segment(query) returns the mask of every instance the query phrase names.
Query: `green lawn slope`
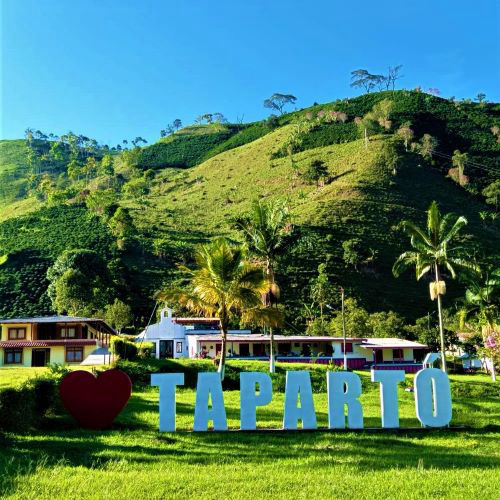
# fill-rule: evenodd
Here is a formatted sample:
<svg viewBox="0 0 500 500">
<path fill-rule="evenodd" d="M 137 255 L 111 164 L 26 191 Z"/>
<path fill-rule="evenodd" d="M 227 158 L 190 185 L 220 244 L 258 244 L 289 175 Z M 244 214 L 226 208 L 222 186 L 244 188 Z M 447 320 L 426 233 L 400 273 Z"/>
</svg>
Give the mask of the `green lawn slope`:
<svg viewBox="0 0 500 500">
<path fill-rule="evenodd" d="M 0 497 L 7 499 L 32 498 L 42 499 L 65 498 L 94 499 L 108 497 L 112 488 L 114 498 L 180 499 L 247 498 L 346 498 L 367 499 L 408 498 L 497 498 L 500 467 L 498 440 L 500 406 L 492 383 L 483 376 L 452 377 L 453 416 L 451 429 L 371 432 L 327 432 L 327 393 L 314 393 L 314 403 L 320 431 L 191 433 L 194 417 L 195 393 L 193 389 L 177 388 L 177 433 L 159 433 L 158 389 L 136 388 L 128 404 L 111 428 L 103 431 L 82 430 L 64 413 L 47 417 L 44 427 L 27 432 L 11 432 L 0 436 Z M 363 381 L 362 403 L 365 427 L 381 427 L 379 387 L 369 381 L 369 372 L 358 372 Z M 257 425 L 259 429 L 281 429 L 285 394 L 274 389 L 272 404 L 257 409 Z M 398 394 L 401 427 L 418 427 L 413 393 L 405 392 L 401 385 Z M 240 421 L 240 392 L 225 390 L 224 401 L 230 430 L 238 430 Z M 0 382 L 5 379 L 17 385 L 20 371 L 34 375 L 36 369 L 0 369 Z M 468 388 L 474 388 L 478 395 L 471 395 Z M 308 366 L 298 365 L 297 370 Z"/>
</svg>

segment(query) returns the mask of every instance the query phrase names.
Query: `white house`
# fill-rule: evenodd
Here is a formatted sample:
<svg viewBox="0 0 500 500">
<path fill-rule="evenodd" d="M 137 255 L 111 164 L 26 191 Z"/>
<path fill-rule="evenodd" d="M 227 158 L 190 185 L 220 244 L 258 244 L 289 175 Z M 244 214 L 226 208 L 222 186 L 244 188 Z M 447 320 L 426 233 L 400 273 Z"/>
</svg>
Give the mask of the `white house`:
<svg viewBox="0 0 500 500">
<path fill-rule="evenodd" d="M 180 358 L 195 357 L 194 352 L 190 353 L 188 349 L 188 338 L 193 335 L 202 337 L 205 335 L 216 334 L 219 330 L 219 318 L 206 318 L 198 317 L 184 318 L 172 317 L 172 309 L 166 308 L 161 311 L 160 322 L 150 325 L 135 338 L 136 343 L 146 342 L 155 344 L 155 357 L 160 359 L 171 358 Z M 251 330 L 229 330 L 230 335 L 247 335 L 251 334 Z"/>
<path fill-rule="evenodd" d="M 146 342 L 155 344 L 155 356 L 160 359 L 169 358 L 216 358 L 221 350 L 222 344 L 218 318 L 204 318 L 198 317 L 184 318 L 172 317 L 172 309 L 166 308 L 161 311 L 160 322 L 149 326 L 134 340 L 138 343 Z M 408 372 L 417 372 L 422 366 L 422 362 L 428 347 L 419 343 L 397 338 L 357 338 L 351 337 L 346 339 L 345 348 L 348 367 L 352 369 L 365 369 L 374 366 L 381 369 L 403 369 Z M 344 352 L 344 338 L 320 336 L 291 336 L 275 335 L 277 361 L 286 362 L 303 362 L 343 364 Z M 227 338 L 227 359 L 269 360 L 270 337 L 266 335 L 252 334 L 250 330 L 229 330 Z"/>
<path fill-rule="evenodd" d="M 422 366 L 422 361 L 428 349 L 426 345 L 404 339 L 390 338 L 347 338 L 345 344 L 346 357 L 348 367 L 352 369 L 361 369 L 375 366 L 380 369 L 400 369 L 410 373 L 418 371 Z M 319 336 L 292 336 L 274 335 L 277 353 L 276 360 L 282 362 L 298 362 L 342 365 L 344 356 L 344 342 L 343 338 Z M 264 360 L 269 359 L 270 336 L 257 334 L 247 335 L 243 334 L 235 335 L 229 334 L 227 337 L 226 358 L 233 359 Z M 215 332 L 199 335 L 195 332 L 188 336 L 189 358 L 201 357 L 214 358 L 220 353 L 222 344 L 220 333 Z"/>
</svg>

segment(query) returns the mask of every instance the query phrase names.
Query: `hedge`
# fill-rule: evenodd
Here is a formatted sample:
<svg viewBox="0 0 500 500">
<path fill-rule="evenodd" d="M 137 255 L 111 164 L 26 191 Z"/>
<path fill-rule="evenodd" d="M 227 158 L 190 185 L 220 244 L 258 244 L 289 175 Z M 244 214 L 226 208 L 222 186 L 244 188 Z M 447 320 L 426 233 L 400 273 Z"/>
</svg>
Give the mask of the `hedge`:
<svg viewBox="0 0 500 500">
<path fill-rule="evenodd" d="M 111 340 L 111 351 L 114 355 L 119 357 L 120 359 L 132 361 L 136 359 L 138 355 L 138 349 L 136 344 L 124 338 L 118 337 L 113 337 Z"/>
<path fill-rule="evenodd" d="M 50 410 L 54 410 L 59 407 L 58 383 L 57 379 L 49 377 L 39 377 L 30 380 L 18 388 L 8 388 L 0 390 L 0 430 L 7 431 L 26 431 L 39 426 L 40 423 Z"/>
<path fill-rule="evenodd" d="M 121 360 L 115 363 L 115 367 L 127 373 L 135 386 L 150 386 L 152 373 L 184 373 L 184 387 L 193 389 L 197 386 L 198 373 L 216 371 L 216 364 L 211 360 L 175 360 L 171 359 L 165 360 L 150 359 L 138 361 L 125 361 Z M 306 370 L 310 372 L 312 387 L 314 393 L 323 393 L 327 391 L 326 374 L 328 367 L 324 366 L 299 364 L 278 364 L 276 366 L 276 373 L 271 374 L 274 392 L 285 392 L 286 372 L 293 370 Z M 269 373 L 269 363 L 258 361 L 231 361 L 226 364 L 223 388 L 227 390 L 240 390 L 240 372 L 260 372 Z M 376 384 L 371 384 L 363 378 L 362 380 L 364 390 L 368 390 Z"/>
</svg>

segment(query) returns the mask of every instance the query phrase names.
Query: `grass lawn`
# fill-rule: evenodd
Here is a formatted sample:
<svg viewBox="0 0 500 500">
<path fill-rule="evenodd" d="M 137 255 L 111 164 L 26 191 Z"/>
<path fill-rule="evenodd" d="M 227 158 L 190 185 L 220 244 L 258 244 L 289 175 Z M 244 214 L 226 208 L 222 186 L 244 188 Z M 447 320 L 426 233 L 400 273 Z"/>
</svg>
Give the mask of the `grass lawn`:
<svg viewBox="0 0 500 500">
<path fill-rule="evenodd" d="M 77 429 L 69 417 L 55 417 L 48 420 L 44 429 L 23 434 L 7 434 L 0 438 L 0 498 L 140 498 L 144 499 L 199 498 L 419 498 L 426 497 L 457 498 L 463 496 L 497 498 L 500 484 L 500 398 L 494 396 L 470 397 L 454 396 L 453 426 L 471 426 L 466 430 L 413 431 L 374 433 L 335 432 L 219 433 L 190 433 L 158 434 L 158 394 L 156 388 L 134 392 L 127 407 L 109 431 L 86 431 Z M 179 388 L 177 400 L 177 426 L 179 430 L 190 430 L 193 424 L 195 391 Z M 375 385 L 365 383 L 362 399 L 366 427 L 380 427 L 379 391 Z M 277 428 L 281 427 L 284 394 L 274 393 L 272 405 L 258 410 L 258 428 Z M 400 389 L 400 420 L 403 427 L 418 427 L 412 394 Z M 224 395 L 230 429 L 239 427 L 239 391 L 225 391 Z M 314 394 L 319 427 L 327 425 L 327 394 Z M 458 384 L 470 384 L 479 388 L 492 385 L 485 376 L 451 377 Z M 6 379 L 16 380 L 21 369 L 0 369 L 0 388 Z"/>
</svg>

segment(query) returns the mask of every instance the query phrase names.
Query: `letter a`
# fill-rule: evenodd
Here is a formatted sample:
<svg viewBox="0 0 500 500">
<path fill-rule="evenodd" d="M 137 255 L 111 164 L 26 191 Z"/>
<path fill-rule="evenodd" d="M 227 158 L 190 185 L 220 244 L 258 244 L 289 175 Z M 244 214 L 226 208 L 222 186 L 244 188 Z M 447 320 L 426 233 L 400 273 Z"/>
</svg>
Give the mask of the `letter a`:
<svg viewBox="0 0 500 500">
<path fill-rule="evenodd" d="M 219 373 L 208 372 L 210 373 L 198 373 L 196 400 L 194 423 L 194 431 L 207 431 L 209 421 L 213 421 L 215 431 L 227 431 L 227 421 L 221 382 Z M 207 407 L 211 396 L 212 408 Z"/>
<path fill-rule="evenodd" d="M 298 420 L 302 420 L 303 429 L 316 429 L 317 427 L 312 390 L 309 372 L 303 371 L 289 371 L 286 375 L 285 404 L 283 428 L 289 430 L 296 430 L 298 425 Z M 297 406 L 300 394 L 300 407 Z"/>
</svg>

